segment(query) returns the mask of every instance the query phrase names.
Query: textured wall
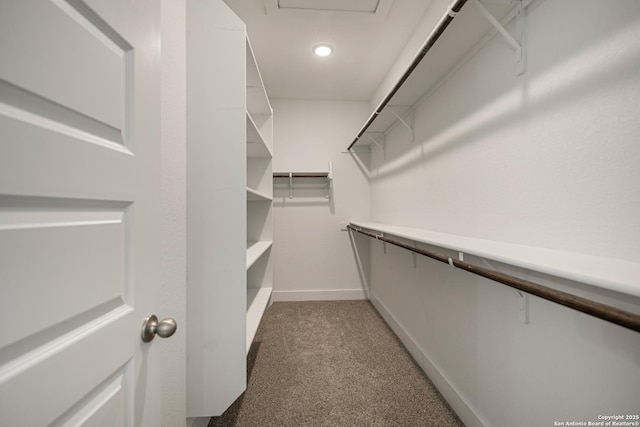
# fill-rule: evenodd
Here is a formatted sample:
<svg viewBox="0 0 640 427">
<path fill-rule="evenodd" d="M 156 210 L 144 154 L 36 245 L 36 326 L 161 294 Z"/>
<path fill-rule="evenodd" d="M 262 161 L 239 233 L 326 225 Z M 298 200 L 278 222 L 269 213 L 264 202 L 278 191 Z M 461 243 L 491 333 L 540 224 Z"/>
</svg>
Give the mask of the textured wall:
<svg viewBox="0 0 640 427">
<path fill-rule="evenodd" d="M 373 221 L 455 234 L 640 262 L 640 192 L 636 189 L 640 178 L 639 109 L 640 97 L 640 3 L 632 0 L 601 1 L 535 0 L 527 10 L 527 73 L 516 77 L 513 52 L 503 39 L 495 38 L 416 110 L 416 143 L 407 139 L 406 130 L 398 127 L 387 137 L 386 156 L 373 147 L 371 162 L 371 217 Z M 516 294 L 513 290 L 420 258 L 416 270 L 407 251 L 389 247 L 385 255 L 380 244 L 371 242 L 371 286 L 378 305 L 459 410 L 466 413 L 468 425 L 509 426 L 545 426 L 557 421 L 597 421 L 597 415 L 638 412 L 640 389 L 640 335 L 536 298 L 530 298 L 530 324 L 518 323 Z M 595 294 L 596 298 L 621 301 L 640 312 L 639 299 L 597 291 L 581 285 L 502 266 L 497 267 L 557 287 L 565 287 Z"/>
</svg>

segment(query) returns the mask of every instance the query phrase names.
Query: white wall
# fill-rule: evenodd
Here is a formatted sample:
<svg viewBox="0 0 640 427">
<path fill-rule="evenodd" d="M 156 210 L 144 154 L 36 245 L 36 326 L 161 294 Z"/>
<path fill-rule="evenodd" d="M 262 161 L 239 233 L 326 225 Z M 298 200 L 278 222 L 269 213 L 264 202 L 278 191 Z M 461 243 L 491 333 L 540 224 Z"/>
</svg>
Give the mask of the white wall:
<svg viewBox="0 0 640 427">
<path fill-rule="evenodd" d="M 417 53 L 433 29 L 446 11 L 452 0 L 431 0 L 431 3 L 422 18 L 414 30 L 412 35 L 398 55 L 393 65 L 374 93 L 370 101 L 370 108 L 373 112 L 379 105 L 413 61 Z"/>
<path fill-rule="evenodd" d="M 162 301 L 162 312 L 156 313 L 160 318 L 172 317 L 177 321 L 178 329 L 170 339 L 154 341 L 155 350 L 162 353 L 161 402 L 161 422 L 163 427 L 177 427 L 186 425 L 186 391 L 185 387 L 186 353 L 186 168 L 186 52 L 185 1 L 163 0 L 161 6 L 162 32 L 162 71 L 161 82 L 162 86 L 161 125 L 162 139 L 161 143 L 162 229 L 161 275 Z"/>
<path fill-rule="evenodd" d="M 550 0 L 532 2 L 527 16 L 527 73 L 516 77 L 513 52 L 503 39 L 497 37 L 416 110 L 416 143 L 410 144 L 403 128 L 394 129 L 387 138 L 386 158 L 374 147 L 371 160 L 371 220 L 378 222 L 640 262 L 640 191 L 640 143 L 640 1 Z M 371 285 L 376 304 L 398 331 L 418 359 L 469 425 L 506 426 L 546 426 L 558 421 L 596 421 L 599 414 L 638 414 L 640 389 L 640 334 L 535 298 L 530 298 L 530 324 L 518 323 L 516 293 L 505 287 L 421 258 L 415 270 L 409 253 L 389 246 L 385 255 L 380 243 L 371 242 Z M 640 300 L 504 266 L 496 266 L 556 287 L 574 288 L 640 310 Z"/>
<path fill-rule="evenodd" d="M 347 299 L 365 297 L 348 234 L 340 230 L 340 223 L 356 218 L 367 218 L 369 214 L 369 187 L 366 174 L 353 161 L 351 155 L 342 153 L 368 115 L 368 102 L 315 101 L 275 99 L 271 100 L 274 113 L 274 147 L 273 168 L 274 172 L 291 171 L 327 171 L 328 161 L 332 162 L 334 175 L 332 196 L 330 200 L 325 199 L 325 192 L 321 180 L 297 181 L 294 187 L 294 198 L 290 199 L 286 180 L 276 181 L 274 191 L 274 241 L 272 252 L 274 263 L 274 300 L 297 299 Z"/>
</svg>

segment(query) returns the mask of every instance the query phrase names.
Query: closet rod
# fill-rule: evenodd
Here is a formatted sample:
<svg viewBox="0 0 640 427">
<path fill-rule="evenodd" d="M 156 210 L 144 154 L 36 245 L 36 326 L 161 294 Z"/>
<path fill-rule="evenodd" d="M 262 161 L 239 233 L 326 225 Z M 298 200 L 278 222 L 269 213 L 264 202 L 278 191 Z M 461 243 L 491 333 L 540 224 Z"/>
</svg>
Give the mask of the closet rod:
<svg viewBox="0 0 640 427">
<path fill-rule="evenodd" d="M 326 178 L 330 175 L 326 172 L 317 172 L 319 173 L 311 172 L 294 172 L 290 174 L 289 172 L 274 172 L 273 175 L 274 178 L 289 178 L 290 176 L 294 178 Z"/>
<path fill-rule="evenodd" d="M 367 236 L 380 240 L 453 266 L 495 281 L 530 294 L 618 325 L 640 333 L 640 315 L 632 313 L 604 304 L 560 291 L 536 283 L 503 273 L 481 267 L 448 257 L 438 253 L 414 247 L 406 243 L 359 229 L 349 224 L 346 228 Z"/>
<path fill-rule="evenodd" d="M 395 85 L 387 95 L 380 103 L 377 108 L 364 125 L 352 143 L 348 146 L 347 150 L 350 150 L 357 142 L 361 136 L 365 133 L 368 128 L 387 105 L 391 99 L 404 83 L 442 34 L 468 0 L 454 0 L 451 4 L 448 9 L 429 36 L 425 41 L 420 50 L 404 73 Z"/>
</svg>

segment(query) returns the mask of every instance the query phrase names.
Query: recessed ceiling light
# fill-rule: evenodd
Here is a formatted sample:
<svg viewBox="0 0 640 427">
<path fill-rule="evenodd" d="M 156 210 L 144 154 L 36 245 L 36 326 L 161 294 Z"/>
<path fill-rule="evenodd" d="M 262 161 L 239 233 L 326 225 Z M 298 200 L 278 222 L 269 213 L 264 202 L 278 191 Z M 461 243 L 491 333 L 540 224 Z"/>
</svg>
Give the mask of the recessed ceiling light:
<svg viewBox="0 0 640 427">
<path fill-rule="evenodd" d="M 314 53 L 319 56 L 326 56 L 330 55 L 333 51 L 333 47 L 331 45 L 327 44 L 316 44 L 313 48 Z"/>
</svg>

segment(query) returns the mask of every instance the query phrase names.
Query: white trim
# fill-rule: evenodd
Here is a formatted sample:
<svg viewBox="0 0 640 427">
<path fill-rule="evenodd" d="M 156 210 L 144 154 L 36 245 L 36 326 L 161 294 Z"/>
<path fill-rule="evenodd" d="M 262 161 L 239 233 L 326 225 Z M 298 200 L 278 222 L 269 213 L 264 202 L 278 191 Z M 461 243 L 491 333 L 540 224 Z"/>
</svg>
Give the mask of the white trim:
<svg viewBox="0 0 640 427">
<path fill-rule="evenodd" d="M 274 302 L 285 301 L 321 301 L 344 300 L 361 300 L 368 299 L 364 289 L 335 289 L 333 290 L 303 290 L 281 291 L 273 291 L 272 296 Z"/>
<path fill-rule="evenodd" d="M 381 301 L 372 295 L 371 302 L 388 325 L 398 337 L 415 360 L 466 426 L 471 427 L 485 427 L 485 424 L 468 403 L 459 393 L 455 387 L 422 350 L 417 343 Z"/>
</svg>

